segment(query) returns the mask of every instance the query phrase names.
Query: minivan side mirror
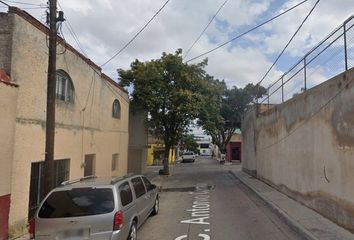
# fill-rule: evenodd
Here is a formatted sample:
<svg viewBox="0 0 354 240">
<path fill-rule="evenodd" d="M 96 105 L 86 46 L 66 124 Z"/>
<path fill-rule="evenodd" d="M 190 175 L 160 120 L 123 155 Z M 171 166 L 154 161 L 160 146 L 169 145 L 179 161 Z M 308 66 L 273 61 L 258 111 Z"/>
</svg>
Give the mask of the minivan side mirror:
<svg viewBox="0 0 354 240">
<path fill-rule="evenodd" d="M 151 190 L 156 189 L 157 186 L 155 184 L 151 184 L 151 189 L 153 189 Z"/>
</svg>

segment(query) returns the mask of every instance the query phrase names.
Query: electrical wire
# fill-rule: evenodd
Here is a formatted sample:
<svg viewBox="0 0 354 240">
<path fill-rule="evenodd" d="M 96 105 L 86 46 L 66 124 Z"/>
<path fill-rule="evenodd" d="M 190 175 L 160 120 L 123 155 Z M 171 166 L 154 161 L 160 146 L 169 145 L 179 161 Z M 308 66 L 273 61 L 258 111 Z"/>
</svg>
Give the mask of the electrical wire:
<svg viewBox="0 0 354 240">
<path fill-rule="evenodd" d="M 81 44 L 76 34 L 69 21 L 68 20 L 64 22 L 69 32 L 72 36 L 77 45 L 85 57 L 87 57 L 88 56 L 86 52 L 85 52 L 81 46 Z"/>
<path fill-rule="evenodd" d="M 305 56 L 308 56 L 315 51 L 323 44 L 335 34 L 342 28 L 344 23 L 349 21 L 354 18 L 351 16 L 342 24 L 333 31 L 326 37 L 317 45 L 312 48 Z M 307 60 L 307 65 L 308 65 L 313 61 L 321 54 L 325 51 L 341 37 L 344 35 L 344 32 L 339 35 L 340 36 L 335 37 L 335 39 L 325 47 L 318 53 L 308 61 Z M 304 58 L 301 58 L 292 68 L 285 73 L 277 80 L 271 84 L 268 88 L 269 89 L 271 88 L 283 78 L 284 76 L 289 74 L 293 70 L 302 62 Z M 282 84 L 284 85 L 289 82 L 292 78 L 305 68 L 305 66 L 303 66 L 298 70 L 287 80 Z M 352 28 L 354 27 L 354 23 L 346 30 L 348 31 Z M 281 88 L 279 86 L 277 89 L 273 91 L 270 95 L 271 95 Z M 267 98 L 260 102 L 263 103 Z"/>
<path fill-rule="evenodd" d="M 19 9 L 26 10 L 31 10 L 40 9 L 44 9 L 48 7 L 43 7 L 45 6 L 41 7 L 22 7 Z"/>
<path fill-rule="evenodd" d="M 10 5 L 1 0 L 0 0 L 0 4 L 1 3 L 7 6 L 8 7 L 10 7 Z"/>
<path fill-rule="evenodd" d="M 208 28 L 219 13 L 221 10 L 225 5 L 228 1 L 229 0 L 225 0 L 222 4 L 218 9 L 211 19 L 199 35 L 193 43 L 186 52 L 185 56 L 183 57 L 186 58 L 191 50 L 194 46 L 200 39 L 201 37 Z"/>
<path fill-rule="evenodd" d="M 134 35 L 132 39 L 125 44 L 120 50 L 105 62 L 101 65 L 99 66 L 101 67 L 105 66 L 107 64 L 111 61 L 127 48 L 138 36 L 141 32 L 145 31 L 144 30 L 152 21 L 163 9 L 169 2 L 171 0 L 167 0 L 162 6 L 142 28 Z"/>
<path fill-rule="evenodd" d="M 64 61 L 66 66 L 67 72 L 68 70 L 69 75 L 71 75 L 70 71 L 66 57 L 66 52 L 64 52 L 63 57 L 64 57 Z M 74 93 L 75 99 L 76 99 L 79 105 L 81 110 L 83 109 L 83 106 L 80 101 L 77 95 L 75 90 L 73 91 Z"/>
<path fill-rule="evenodd" d="M 299 26 L 290 39 L 282 50 L 277 57 L 273 63 L 262 78 L 257 84 L 261 84 L 268 75 L 272 69 L 278 61 L 285 51 L 295 37 L 302 27 L 312 13 L 313 11 L 316 7 L 320 1 L 321 0 L 317 0 L 316 2 L 309 12 L 303 20 Z"/>
<path fill-rule="evenodd" d="M 186 61 L 186 63 L 187 63 L 194 60 L 206 55 L 217 50 L 217 49 L 221 48 L 226 45 L 238 39 L 251 32 L 268 23 L 291 11 L 292 10 L 310 0 L 303 0 L 303 1 L 289 8 L 283 12 L 275 16 L 256 26 L 246 31 L 223 43 L 214 48 L 207 51 L 201 54 Z"/>
<path fill-rule="evenodd" d="M 66 21 L 64 23 L 68 30 L 71 35 L 79 48 L 84 56 L 86 57 L 88 56 L 81 46 L 81 44 L 71 24 L 70 23 L 69 19 L 65 19 Z M 58 0 L 58 4 L 60 8 L 60 9 L 64 11 L 64 10 L 61 5 L 59 1 Z"/>
<path fill-rule="evenodd" d="M 62 30 L 62 22 L 60 22 L 60 24 L 58 26 L 58 31 L 62 37 L 65 42 L 66 40 L 64 34 Z M 57 55 L 61 55 L 65 53 L 67 50 L 67 49 L 64 45 L 64 49 L 61 53 L 57 53 Z M 61 43 L 57 43 L 57 47 L 59 44 Z"/>
<path fill-rule="evenodd" d="M 110 85 L 112 84 L 107 83 L 106 80 L 102 80 L 102 81 L 115 96 L 118 96 L 124 99 L 125 99 L 125 95 L 124 97 L 120 92 L 113 88 L 114 87 Z M 103 74 L 97 70 L 92 66 L 89 63 L 88 65 L 94 72 L 100 76 Z M 66 64 L 67 69 L 69 69 L 68 66 L 65 56 L 65 50 L 63 57 L 64 55 L 64 59 Z M 86 106 L 82 106 L 83 105 L 79 103 L 81 107 L 82 108 L 86 108 Z M 86 105 L 87 105 L 87 99 L 85 104 Z M 92 86 L 92 83 L 91 84 Z"/>
<path fill-rule="evenodd" d="M 309 17 L 320 1 L 321 0 L 317 0 L 316 2 L 309 12 L 303 20 L 297 29 L 287 43 L 268 70 L 259 82 L 257 82 L 255 86 L 257 86 L 258 87 L 256 91 L 258 92 L 260 88 L 259 87 L 271 70 L 272 69 L 283 54 L 292 41 L 293 40 Z M 274 86 L 279 80 L 278 80 L 274 83 L 270 85 L 272 86 L 268 87 L 268 93 L 270 88 L 270 87 Z M 269 94 L 268 99 L 270 96 Z M 278 87 L 277 91 L 279 89 Z M 273 94 L 275 91 L 272 93 Z M 250 101 L 252 100 L 251 98 Z"/>
<path fill-rule="evenodd" d="M 41 4 L 28 3 L 19 1 L 7 0 L 2 0 L 6 2 L 19 4 L 33 6 L 38 6 L 43 7 L 43 5 Z"/>
<path fill-rule="evenodd" d="M 354 79 L 350 79 L 346 84 L 342 84 L 345 85 L 340 89 L 339 89 L 337 93 L 330 98 L 326 103 L 321 106 L 320 106 L 318 110 L 314 112 L 306 119 L 296 127 L 290 132 L 286 135 L 273 143 L 265 147 L 261 148 L 259 148 L 260 151 L 268 149 L 277 144 L 283 141 L 289 137 L 300 128 L 307 122 L 313 118 L 315 116 L 323 109 L 327 106 L 336 98 L 346 89 L 347 89 L 349 85 L 353 80 Z"/>
</svg>

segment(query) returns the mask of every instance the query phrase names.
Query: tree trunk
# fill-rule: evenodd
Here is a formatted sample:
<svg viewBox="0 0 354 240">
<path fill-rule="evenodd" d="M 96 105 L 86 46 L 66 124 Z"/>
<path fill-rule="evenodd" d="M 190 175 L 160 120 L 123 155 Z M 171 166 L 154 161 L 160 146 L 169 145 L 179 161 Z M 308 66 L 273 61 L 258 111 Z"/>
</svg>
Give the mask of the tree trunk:
<svg viewBox="0 0 354 240">
<path fill-rule="evenodd" d="M 165 145 L 163 164 L 163 170 L 162 168 L 159 172 L 160 175 L 168 175 L 170 174 L 169 169 L 169 159 L 168 161 L 169 156 L 169 152 L 171 147 L 169 145 Z"/>
</svg>

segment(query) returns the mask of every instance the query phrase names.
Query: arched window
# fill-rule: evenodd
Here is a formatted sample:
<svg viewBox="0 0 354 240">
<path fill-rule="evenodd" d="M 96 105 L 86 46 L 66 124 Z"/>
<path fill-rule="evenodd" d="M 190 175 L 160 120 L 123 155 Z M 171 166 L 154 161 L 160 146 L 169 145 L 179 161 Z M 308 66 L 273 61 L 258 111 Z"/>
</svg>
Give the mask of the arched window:
<svg viewBox="0 0 354 240">
<path fill-rule="evenodd" d="M 116 99 L 115 99 L 112 106 L 112 117 L 114 118 L 118 118 L 119 120 L 120 116 L 121 109 L 119 101 Z"/>
<path fill-rule="evenodd" d="M 69 76 L 65 71 L 61 70 L 57 70 L 56 73 L 56 99 L 67 102 L 72 103 L 74 102 L 74 89 L 73 84 L 70 77 Z"/>
</svg>

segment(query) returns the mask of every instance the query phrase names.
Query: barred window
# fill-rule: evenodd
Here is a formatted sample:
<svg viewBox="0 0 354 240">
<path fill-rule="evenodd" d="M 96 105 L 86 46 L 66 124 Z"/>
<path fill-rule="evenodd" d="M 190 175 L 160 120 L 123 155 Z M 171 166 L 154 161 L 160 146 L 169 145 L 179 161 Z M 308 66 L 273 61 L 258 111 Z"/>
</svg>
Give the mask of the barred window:
<svg viewBox="0 0 354 240">
<path fill-rule="evenodd" d="M 112 106 L 112 117 L 115 118 L 119 119 L 120 117 L 121 108 L 120 105 L 119 101 L 116 99 L 115 99 Z"/>
<path fill-rule="evenodd" d="M 73 84 L 69 76 L 66 72 L 62 70 L 58 70 L 56 73 L 56 99 L 66 102 L 73 103 L 74 101 L 74 91 Z"/>
</svg>

